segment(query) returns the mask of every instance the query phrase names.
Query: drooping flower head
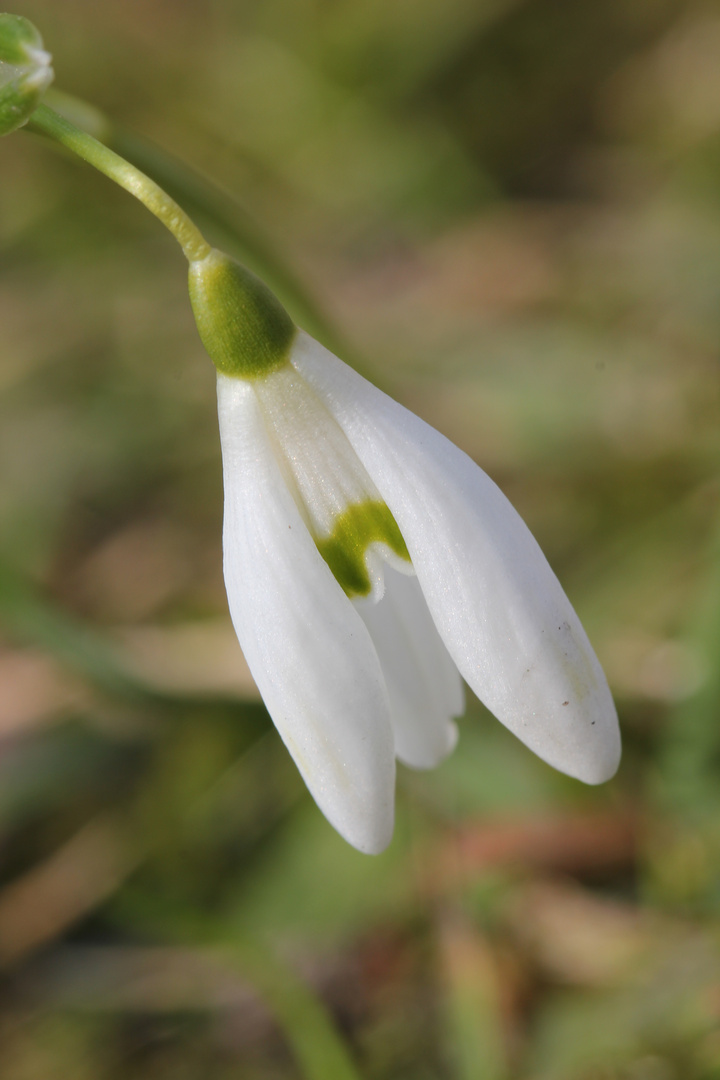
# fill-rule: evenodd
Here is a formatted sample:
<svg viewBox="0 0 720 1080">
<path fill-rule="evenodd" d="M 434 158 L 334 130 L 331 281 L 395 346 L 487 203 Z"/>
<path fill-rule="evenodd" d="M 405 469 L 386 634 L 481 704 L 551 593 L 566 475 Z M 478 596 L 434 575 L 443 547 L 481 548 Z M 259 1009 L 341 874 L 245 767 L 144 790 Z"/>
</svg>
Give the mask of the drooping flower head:
<svg viewBox="0 0 720 1080">
<path fill-rule="evenodd" d="M 463 679 L 498 718 L 547 763 L 587 783 L 600 783 L 615 774 L 621 750 L 617 717 L 605 677 L 580 622 L 534 538 L 500 490 L 470 458 L 432 428 L 362 378 L 297 327 L 265 286 L 231 259 L 215 250 L 190 264 L 190 295 L 201 336 L 216 366 L 225 491 L 224 570 L 231 615 L 242 649 L 272 718 L 322 812 L 345 838 L 361 851 L 378 852 L 390 842 L 393 826 L 395 758 L 420 769 L 434 766 L 454 748 L 457 734 L 453 718 L 463 712 Z"/>
</svg>

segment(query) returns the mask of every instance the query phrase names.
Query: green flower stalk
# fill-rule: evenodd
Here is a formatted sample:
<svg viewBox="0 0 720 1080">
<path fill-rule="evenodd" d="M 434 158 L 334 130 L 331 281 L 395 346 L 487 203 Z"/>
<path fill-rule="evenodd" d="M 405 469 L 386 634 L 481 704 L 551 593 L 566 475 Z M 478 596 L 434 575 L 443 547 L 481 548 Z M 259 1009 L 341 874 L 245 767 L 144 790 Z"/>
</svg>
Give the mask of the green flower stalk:
<svg viewBox="0 0 720 1080">
<path fill-rule="evenodd" d="M 620 758 L 619 724 L 605 676 L 575 612 L 526 525 L 491 479 L 461 450 L 347 366 L 296 325 L 267 287 L 230 257 L 211 247 L 185 212 L 148 176 L 43 103 L 18 122 L 71 150 L 139 199 L 174 235 L 188 260 L 190 297 L 200 336 L 217 369 L 218 407 L 225 490 L 224 569 L 230 613 L 244 654 L 271 716 L 322 812 L 357 849 L 374 854 L 388 845 L 393 831 L 395 760 L 420 769 L 434 766 L 453 750 L 458 734 L 454 719 L 463 712 L 463 679 L 500 721 L 549 764 L 590 784 L 613 776 Z M 11 21 L 3 55 L 37 58 L 30 75 L 11 77 L 12 94 L 42 85 L 49 67 L 19 25 Z"/>
<path fill-rule="evenodd" d="M 75 154 L 112 180 L 136 198 L 162 222 L 178 242 L 189 261 L 204 258 L 212 249 L 190 218 L 172 198 L 157 184 L 133 165 L 92 136 L 46 105 L 40 104 L 27 122 L 28 130 L 43 134 Z"/>
</svg>

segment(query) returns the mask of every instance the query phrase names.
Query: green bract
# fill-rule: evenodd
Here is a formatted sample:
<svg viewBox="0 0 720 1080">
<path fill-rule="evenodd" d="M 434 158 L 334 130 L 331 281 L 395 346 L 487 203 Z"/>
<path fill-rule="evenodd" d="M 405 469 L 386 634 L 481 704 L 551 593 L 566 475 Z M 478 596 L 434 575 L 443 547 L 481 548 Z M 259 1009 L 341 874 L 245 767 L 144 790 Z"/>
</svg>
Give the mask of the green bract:
<svg viewBox="0 0 720 1080">
<path fill-rule="evenodd" d="M 296 327 L 280 303 L 262 282 L 233 259 L 214 248 L 206 257 L 191 262 L 189 270 L 189 289 L 192 306 L 201 339 L 216 368 L 223 374 L 248 379 L 260 378 L 283 366 L 287 361 L 291 345 L 296 333 Z"/>
<path fill-rule="evenodd" d="M 43 50 L 43 44 L 41 36 L 33 24 L 23 17 L 4 13 L 0 13 L 0 60 L 12 64 L 26 64 L 28 60 L 28 50 Z"/>
<path fill-rule="evenodd" d="M 37 107 L 44 92 L 53 78 L 50 54 L 44 50 L 41 36 L 34 26 L 23 17 L 7 14 L 0 14 L 0 135 L 7 134 L 25 124 Z"/>
</svg>

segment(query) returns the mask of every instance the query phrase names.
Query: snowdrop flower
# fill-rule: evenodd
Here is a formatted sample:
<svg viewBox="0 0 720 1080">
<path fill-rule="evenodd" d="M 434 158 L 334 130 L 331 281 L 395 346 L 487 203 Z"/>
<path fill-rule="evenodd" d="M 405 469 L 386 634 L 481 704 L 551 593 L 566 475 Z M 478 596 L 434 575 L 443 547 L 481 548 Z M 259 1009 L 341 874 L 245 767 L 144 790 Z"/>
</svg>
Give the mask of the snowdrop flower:
<svg viewBox="0 0 720 1080">
<path fill-rule="evenodd" d="M 212 248 L 182 208 L 147 175 L 40 100 L 54 74 L 39 32 L 23 17 L 0 14 L 0 135 L 24 125 L 72 151 L 137 198 L 174 234 L 189 262 L 190 296 L 200 335 L 218 371 L 218 399 L 225 488 L 224 569 L 231 616 L 246 659 L 273 720 L 322 812 L 348 842 L 364 852 L 379 852 L 391 841 L 396 758 L 415 768 L 432 768 L 452 750 L 458 737 L 454 720 L 463 710 L 463 680 L 507 727 L 548 763 L 588 783 L 600 783 L 615 773 L 621 749 L 617 719 L 605 677 L 574 611 L 528 529 L 493 482 L 457 447 L 351 370 L 296 327 L 270 291 L 233 260 Z"/>
<path fill-rule="evenodd" d="M 378 853 L 389 843 L 393 828 L 395 758 L 414 768 L 431 768 L 451 752 L 458 737 L 454 719 L 463 712 L 463 679 L 499 720 L 547 763 L 592 785 L 612 777 L 619 763 L 620 739 L 616 714 L 605 677 L 575 612 L 529 530 L 496 485 L 467 455 L 413 414 L 367 382 L 294 325 L 276 299 L 257 279 L 218 251 L 190 264 L 190 293 L 199 331 L 216 367 L 225 492 L 224 571 L 231 615 L 242 649 L 271 716 L 320 809 L 346 840 L 363 852 Z"/>
</svg>

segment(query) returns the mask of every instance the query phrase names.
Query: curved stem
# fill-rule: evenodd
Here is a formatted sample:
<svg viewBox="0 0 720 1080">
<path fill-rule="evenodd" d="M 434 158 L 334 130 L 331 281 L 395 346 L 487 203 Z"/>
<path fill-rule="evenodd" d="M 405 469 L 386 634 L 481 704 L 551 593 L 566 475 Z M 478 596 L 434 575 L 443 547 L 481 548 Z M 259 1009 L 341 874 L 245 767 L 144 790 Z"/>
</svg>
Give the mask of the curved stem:
<svg viewBox="0 0 720 1080">
<path fill-rule="evenodd" d="M 203 258 L 212 250 L 197 227 L 179 205 L 151 179 L 116 153 L 45 105 L 39 105 L 26 125 L 28 129 L 44 134 L 65 147 L 93 166 L 135 197 L 163 223 L 178 241 L 190 263 Z"/>
<path fill-rule="evenodd" d="M 183 204 L 202 228 L 206 227 L 213 237 L 216 245 L 226 250 L 263 281 L 276 293 L 296 323 L 368 378 L 392 392 L 393 388 L 385 373 L 376 364 L 370 366 L 338 330 L 301 278 L 294 272 L 263 230 L 239 203 L 219 186 L 187 163 L 150 141 L 117 125 L 98 109 L 83 100 L 51 88 L 44 98 L 53 110 L 88 132 L 121 155 L 131 160 Z"/>
</svg>

